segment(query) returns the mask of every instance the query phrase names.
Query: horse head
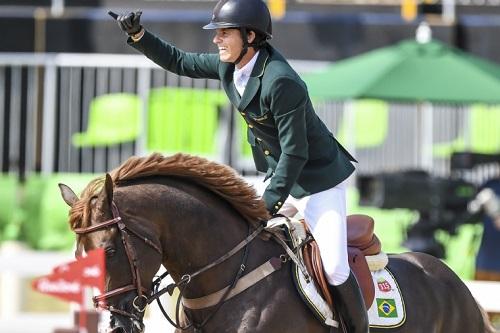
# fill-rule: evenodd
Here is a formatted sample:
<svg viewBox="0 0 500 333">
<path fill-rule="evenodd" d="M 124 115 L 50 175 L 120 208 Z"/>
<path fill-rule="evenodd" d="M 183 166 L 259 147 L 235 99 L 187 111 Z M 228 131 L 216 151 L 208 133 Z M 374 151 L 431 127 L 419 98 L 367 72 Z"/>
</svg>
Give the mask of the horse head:
<svg viewBox="0 0 500 333">
<path fill-rule="evenodd" d="M 89 251 L 96 248 L 104 248 L 106 256 L 106 272 L 104 293 L 93 298 L 96 307 L 111 311 L 111 316 L 109 332 L 139 333 L 144 331 L 143 317 L 151 291 L 151 281 L 161 265 L 162 253 L 158 238 L 144 225 L 136 223 L 138 218 L 142 223 L 144 220 L 134 214 L 134 207 L 125 198 L 121 199 L 122 208 L 116 205 L 113 181 L 110 175 L 106 174 L 103 186 L 95 186 L 103 182 L 94 183 L 94 188 L 89 184 L 80 199 L 68 185 L 59 184 L 61 194 L 65 202 L 71 207 L 70 214 L 70 224 L 72 229 L 77 235 L 77 245 L 76 256 L 82 256 L 84 251 Z"/>
</svg>

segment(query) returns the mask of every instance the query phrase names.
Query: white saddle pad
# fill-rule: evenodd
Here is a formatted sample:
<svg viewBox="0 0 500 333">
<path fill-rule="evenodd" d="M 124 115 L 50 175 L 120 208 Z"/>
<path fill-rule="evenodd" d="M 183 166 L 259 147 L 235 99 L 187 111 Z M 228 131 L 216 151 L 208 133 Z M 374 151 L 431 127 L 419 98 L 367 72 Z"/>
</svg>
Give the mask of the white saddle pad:
<svg viewBox="0 0 500 333">
<path fill-rule="evenodd" d="M 373 303 L 368 312 L 370 327 L 375 328 L 393 328 L 401 326 L 405 322 L 406 316 L 405 306 L 400 289 L 395 279 L 390 271 L 386 268 L 373 272 L 371 272 L 375 289 L 375 297 Z"/>
</svg>

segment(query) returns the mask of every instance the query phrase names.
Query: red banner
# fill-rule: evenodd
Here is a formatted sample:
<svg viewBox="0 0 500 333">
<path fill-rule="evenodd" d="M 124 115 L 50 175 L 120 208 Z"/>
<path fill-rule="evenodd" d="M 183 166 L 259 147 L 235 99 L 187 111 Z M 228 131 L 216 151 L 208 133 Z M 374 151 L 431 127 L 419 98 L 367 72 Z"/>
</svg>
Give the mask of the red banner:
<svg viewBox="0 0 500 333">
<path fill-rule="evenodd" d="M 75 261 L 55 267 L 50 275 L 39 278 L 33 281 L 32 286 L 37 291 L 57 297 L 67 301 L 79 302 L 81 305 L 83 301 L 83 287 L 97 287 L 102 293 L 104 290 L 105 266 L 105 258 L 103 249 L 97 249 L 87 253 L 87 257 L 82 257 Z"/>
<path fill-rule="evenodd" d="M 53 273 L 53 274 L 39 278 L 33 281 L 32 287 L 39 292 L 57 297 L 67 301 L 77 302 L 81 304 L 83 300 L 82 297 L 82 289 L 80 281 L 71 274 L 67 273 Z"/>
<path fill-rule="evenodd" d="M 83 286 L 95 287 L 99 289 L 100 292 L 104 292 L 105 262 L 104 249 L 95 249 L 87 253 L 87 256 L 78 258 L 78 260 L 58 266 L 53 269 L 53 273 L 60 273 L 69 272 L 74 275 L 80 277 L 80 280 Z"/>
</svg>

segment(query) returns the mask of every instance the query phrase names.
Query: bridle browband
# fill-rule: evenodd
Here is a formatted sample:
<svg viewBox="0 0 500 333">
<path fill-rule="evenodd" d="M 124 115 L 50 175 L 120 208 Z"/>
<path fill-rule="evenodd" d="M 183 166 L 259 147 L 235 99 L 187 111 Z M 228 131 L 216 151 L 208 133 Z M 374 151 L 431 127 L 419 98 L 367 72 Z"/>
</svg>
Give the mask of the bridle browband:
<svg viewBox="0 0 500 333">
<path fill-rule="evenodd" d="M 170 273 L 166 272 L 152 282 L 153 293 L 142 286 L 140 276 L 137 257 L 135 249 L 131 246 L 130 239 L 130 233 L 147 244 L 162 256 L 162 251 L 160 247 L 150 240 L 127 226 L 120 216 L 119 211 L 114 201 L 111 204 L 113 218 L 93 226 L 72 229 L 78 235 L 83 235 L 109 228 L 116 225 L 120 233 L 129 263 L 130 268 L 132 275 L 132 283 L 93 297 L 94 306 L 115 313 L 134 319 L 141 322 L 142 320 L 136 314 L 125 311 L 106 304 L 106 299 L 131 291 L 136 290 L 137 294 L 132 303 L 133 307 L 140 313 L 144 312 L 147 305 L 156 299 L 162 312 L 170 323 L 178 329 L 185 330 L 194 326 L 196 330 L 204 326 L 220 307 L 245 270 L 246 260 L 248 256 L 248 244 L 264 230 L 265 225 L 262 224 L 252 232 L 249 228 L 249 233 L 246 238 L 225 254 L 209 264 L 190 274 L 184 274 L 178 283 L 173 283 L 160 290 L 158 289 L 162 279 Z M 179 304 L 186 286 L 190 283 L 193 278 L 214 267 L 220 264 L 234 255 L 244 248 L 244 252 L 241 265 L 230 286 L 226 294 L 222 296 L 215 309 L 201 325 L 196 325 L 192 321 L 186 326 L 182 327 L 179 323 Z M 180 288 L 180 294 L 177 302 L 176 317 L 175 322 L 166 314 L 159 300 L 160 296 L 167 292 L 172 295 L 174 288 Z M 81 250 L 77 250 L 77 256 L 81 255 Z M 150 292 L 150 296 L 145 296 Z M 141 300 L 141 304 L 136 303 Z"/>
</svg>

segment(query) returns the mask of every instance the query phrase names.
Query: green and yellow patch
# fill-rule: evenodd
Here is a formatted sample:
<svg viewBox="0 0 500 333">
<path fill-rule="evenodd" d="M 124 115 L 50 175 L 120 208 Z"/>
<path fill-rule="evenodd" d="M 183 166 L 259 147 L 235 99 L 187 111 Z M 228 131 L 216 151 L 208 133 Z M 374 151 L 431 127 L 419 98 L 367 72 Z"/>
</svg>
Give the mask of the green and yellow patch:
<svg viewBox="0 0 500 333">
<path fill-rule="evenodd" d="M 386 299 L 376 298 L 378 312 L 378 316 L 384 318 L 395 318 L 398 316 L 396 306 L 395 300 L 393 299 Z"/>
</svg>

